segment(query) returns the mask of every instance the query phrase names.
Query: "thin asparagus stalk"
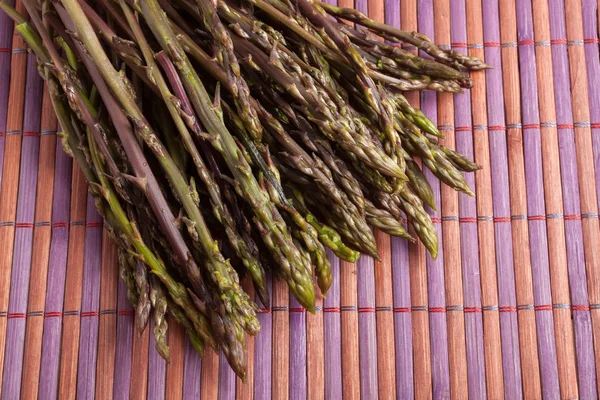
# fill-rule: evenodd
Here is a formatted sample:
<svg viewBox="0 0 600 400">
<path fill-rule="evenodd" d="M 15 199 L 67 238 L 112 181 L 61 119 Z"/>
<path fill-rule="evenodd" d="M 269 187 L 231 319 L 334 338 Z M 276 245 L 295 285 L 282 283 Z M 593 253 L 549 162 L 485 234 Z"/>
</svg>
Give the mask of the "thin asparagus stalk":
<svg viewBox="0 0 600 400">
<path fill-rule="evenodd" d="M 461 53 L 449 50 L 443 50 L 438 47 L 425 35 L 415 32 L 407 32 L 391 26 L 374 21 L 370 19 L 360 11 L 354 9 L 338 7 L 324 2 L 317 1 L 318 4 L 331 15 L 351 21 L 364 26 L 378 33 L 385 35 L 386 38 L 396 38 L 400 41 L 409 43 L 426 52 L 437 60 L 447 63 L 457 68 L 474 70 L 490 68 L 488 65 L 473 57 L 468 56 Z"/>
<path fill-rule="evenodd" d="M 310 275 L 306 274 L 304 262 L 291 240 L 289 234 L 276 209 L 270 205 L 265 195 L 259 187 L 245 159 L 241 156 L 231 135 L 225 127 L 221 118 L 214 108 L 209 96 L 170 27 L 166 17 L 162 14 L 156 0 L 141 1 L 142 14 L 163 49 L 170 57 L 178 69 L 188 95 L 195 110 L 203 124 L 210 134 L 215 135 L 215 139 L 211 140 L 211 144 L 222 154 L 225 161 L 228 165 L 238 185 L 236 189 L 240 195 L 247 200 L 254 211 L 257 218 L 257 224 L 263 233 L 265 242 L 280 264 L 282 272 L 292 291 L 301 304 L 310 311 L 314 311 L 314 288 Z"/>
<path fill-rule="evenodd" d="M 203 16 L 205 21 L 205 26 L 215 39 L 220 51 L 220 63 L 226 73 L 232 89 L 232 93 L 236 107 L 240 117 L 243 121 L 247 132 L 255 141 L 260 141 L 262 137 L 262 126 L 254 108 L 250 104 L 250 92 L 245 80 L 241 78 L 241 70 L 236 57 L 233 44 L 229 33 L 222 24 L 217 12 L 216 0 L 196 0 L 197 5 Z"/>
<path fill-rule="evenodd" d="M 170 361 L 170 351 L 167 342 L 166 334 L 168 328 L 168 324 L 166 319 L 166 315 L 168 303 L 167 297 L 161 286 L 159 281 L 156 279 L 151 279 L 149 287 L 149 298 L 154 310 L 153 318 L 154 320 L 153 334 L 155 339 L 157 352 L 168 362 Z"/>
<path fill-rule="evenodd" d="M 186 332 L 192 345 L 198 354 L 202 357 L 204 349 L 204 344 L 201 338 L 194 329 L 192 324 L 187 317 L 185 313 L 177 304 L 170 299 L 166 299 L 168 300 L 167 307 L 167 313 L 173 316 L 178 323 L 184 326 Z"/>
<path fill-rule="evenodd" d="M 408 189 L 404 189 L 399 195 L 396 203 L 406 215 L 409 223 L 414 228 L 416 233 L 430 253 L 432 258 L 436 259 L 438 251 L 438 240 L 435 228 L 429 215 L 423 208 L 421 200 Z"/>
<path fill-rule="evenodd" d="M 129 301 L 136 309 L 136 320 L 138 317 L 137 309 L 138 299 L 138 294 L 135 279 L 132 272 L 133 268 L 130 267 L 130 259 L 131 255 L 127 253 L 127 251 L 120 246 L 118 250 L 119 270 L 119 275 L 122 281 L 124 282 L 127 289 L 127 297 Z M 137 325 L 137 319 L 136 321 L 136 327 Z"/>
<path fill-rule="evenodd" d="M 257 258 L 251 253 L 247 242 L 241 238 L 237 231 L 229 209 L 223 201 L 221 194 L 221 189 L 230 190 L 222 185 L 218 185 L 202 158 L 182 119 L 178 114 L 173 117 L 178 123 L 180 131 L 196 165 L 198 173 L 207 187 L 215 216 L 224 226 L 230 243 L 245 266 L 250 272 L 263 298 L 268 300 L 268 293 L 266 293 L 266 280 L 264 271 Z M 155 55 L 164 70 L 179 102 L 180 111 L 187 117 L 189 127 L 199 137 L 203 135 L 183 86 L 171 61 L 163 51 Z M 212 153 L 206 146 L 202 146 L 204 156 L 213 160 L 211 167 L 214 173 L 220 174 Z M 233 195 L 227 194 L 230 199 Z"/>
<path fill-rule="evenodd" d="M 390 235 L 404 238 L 409 240 L 414 241 L 412 237 L 406 230 L 402 224 L 401 220 L 395 218 L 387 211 L 383 209 L 379 209 L 368 200 L 366 201 L 366 209 L 367 221 L 375 228 L 377 228 Z"/>
<path fill-rule="evenodd" d="M 63 131 L 62 138 L 63 147 L 68 154 L 75 158 L 91 186 L 92 193 L 103 196 L 110 209 L 110 213 L 105 211 L 107 218 L 116 221 L 122 232 L 130 243 L 135 247 L 155 274 L 160 277 L 170 290 L 175 300 L 185 308 L 194 323 L 195 328 L 211 346 L 216 347 L 215 343 L 205 320 L 195 312 L 193 306 L 186 302 L 185 296 L 181 294 L 181 287 L 167 273 L 162 264 L 151 252 L 141 240 L 135 228 L 127 218 L 118 201 L 116 195 L 112 192 L 103 172 L 97 176 L 90 168 L 87 160 L 80 148 L 80 144 L 76 139 L 69 115 L 69 108 L 64 103 L 64 98 L 60 91 L 60 85 L 53 77 L 45 76 L 47 80 L 52 103 Z M 16 27 L 17 31 L 34 51 L 41 60 L 45 60 L 45 65 L 49 65 L 50 61 L 47 51 L 53 46 L 44 46 L 42 39 L 33 27 L 28 22 L 22 22 Z M 34 12 L 30 14 L 34 23 L 38 27 L 42 26 L 33 8 Z M 99 186 L 98 179 L 103 182 L 103 186 Z M 25 21 L 21 17 L 20 21 Z"/>
<path fill-rule="evenodd" d="M 251 55 L 254 62 L 268 75 L 274 79 L 293 96 L 305 106 L 304 111 L 308 113 L 311 121 L 318 125 L 321 130 L 332 139 L 337 141 L 346 150 L 356 155 L 363 162 L 369 166 L 389 176 L 398 178 L 402 180 L 406 180 L 403 170 L 396 161 L 379 149 L 373 146 L 370 141 L 348 128 L 346 122 L 334 119 L 324 105 L 308 92 L 289 75 L 271 64 L 268 57 L 252 44 L 234 35 L 232 38 L 237 50 L 246 55 Z"/>
<path fill-rule="evenodd" d="M 456 151 L 446 147 L 438 147 L 447 157 L 452 164 L 458 169 L 462 171 L 469 172 L 473 172 L 481 169 L 481 166 L 468 159 L 468 158 L 461 154 Z"/>
<path fill-rule="evenodd" d="M 427 179 L 421 170 L 418 164 L 411 159 L 407 159 L 407 175 L 409 178 L 410 186 L 414 191 L 417 196 L 433 209 L 436 209 L 435 201 L 431 187 Z"/>
<path fill-rule="evenodd" d="M 301 241 L 308 252 L 316 273 L 318 285 L 323 296 L 327 294 L 332 282 L 332 268 L 323 245 L 319 240 L 319 236 L 317 230 L 305 220 L 305 218 L 291 205 L 284 204 L 284 200 L 279 197 L 279 193 L 271 186 L 269 191 L 271 194 L 271 198 L 277 206 L 285 210 L 291 217 L 295 225 L 292 229 L 293 233 L 297 240 Z M 268 152 L 266 156 L 268 166 L 279 179 L 279 175 L 270 158 Z"/>
<path fill-rule="evenodd" d="M 135 174 L 133 182 L 137 183 L 148 199 L 160 223 L 162 229 L 173 247 L 177 262 L 181 265 L 185 266 L 190 279 L 197 289 L 201 290 L 202 285 L 198 267 L 190 256 L 190 252 L 181 234 L 173 222 L 176 220 L 146 159 L 136 139 L 136 135 L 127 117 L 111 93 L 120 93 L 121 97 L 127 100 L 128 107 L 139 114 L 139 110 L 129 91 L 131 88 L 125 84 L 121 76 L 112 66 L 103 52 L 91 27 L 86 23 L 87 19 L 77 4 L 68 0 L 69 5 L 80 20 L 80 30 L 86 34 L 77 35 L 79 39 L 87 38 L 88 43 L 76 41 L 76 46 L 81 54 L 87 54 L 81 59 L 101 96 Z M 158 153 L 163 155 L 162 159 L 168 169 L 175 175 L 181 176 L 177 167 L 158 142 L 156 137 L 141 120 L 130 114 L 136 126 L 136 130 Z M 68 28 L 73 28 L 71 18 L 59 4 L 54 7 Z M 103 66 L 104 73 L 108 74 L 106 81 L 102 78 L 99 66 Z M 188 191 L 186 182 L 177 181 L 183 187 L 179 191 Z M 95 47 L 93 51 L 88 51 L 91 42 Z M 108 87 L 108 82 L 112 82 L 113 90 Z M 188 192 L 186 198 L 192 200 Z M 95 59 L 89 58 L 94 54 Z"/>
<path fill-rule="evenodd" d="M 147 325 L 151 307 L 151 303 L 149 295 L 150 293 L 150 284 L 149 286 L 146 267 L 141 260 L 136 260 L 135 265 L 134 275 L 138 293 L 138 300 L 136 310 L 136 327 L 140 336 Z"/>
<path fill-rule="evenodd" d="M 196 204 L 187 204 L 184 200 L 183 204 L 189 215 L 194 215 L 192 220 L 203 251 L 210 261 L 206 263 L 212 278 L 222 294 L 221 299 L 225 300 L 225 308 L 228 314 L 237 319 L 236 323 L 253 335 L 260 330 L 255 314 L 256 306 L 242 290 L 235 272 L 213 243 L 213 239 Z M 142 33 L 139 25 L 128 5 L 121 1 L 121 6 L 149 68 L 173 119 L 180 133 L 184 145 L 190 154 L 200 176 L 211 193 L 213 204 L 217 209 L 217 219 L 225 214 L 225 206 L 222 201 L 218 187 L 204 163 L 184 122 L 180 111 L 175 106 L 173 95 L 169 90 L 160 70 L 154 60 L 155 56 Z M 233 223 L 229 222 L 230 234 L 233 234 Z"/>
</svg>

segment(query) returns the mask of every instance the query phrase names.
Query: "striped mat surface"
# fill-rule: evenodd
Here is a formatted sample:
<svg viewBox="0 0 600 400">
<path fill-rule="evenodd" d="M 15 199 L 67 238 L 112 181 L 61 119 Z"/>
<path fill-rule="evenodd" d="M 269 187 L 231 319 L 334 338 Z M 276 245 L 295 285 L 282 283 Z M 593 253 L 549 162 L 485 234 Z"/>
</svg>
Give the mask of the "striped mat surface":
<svg viewBox="0 0 600 400">
<path fill-rule="evenodd" d="M 249 378 L 246 384 L 238 381 L 223 357 L 208 351 L 200 361 L 177 324 L 169 326 L 170 364 L 158 357 L 148 328 L 140 338 L 134 333 L 133 316 L 124 285 L 118 279 L 116 249 L 108 238 L 81 173 L 57 144 L 56 119 L 34 62 L 7 18 L 0 13 L 0 394 L 2 399 L 143 399 L 343 399 L 503 399 L 597 399 L 600 370 L 600 235 L 598 215 L 600 183 L 600 69 L 598 0 L 338 0 L 339 5 L 357 8 L 388 24 L 423 32 L 443 46 L 480 57 L 494 69 L 472 74 L 476 87 L 460 95 L 425 93 L 408 95 L 446 133 L 445 143 L 474 158 L 484 169 L 466 177 L 478 197 L 461 196 L 429 176 L 439 206 L 432 213 L 441 241 L 438 260 L 428 258 L 422 246 L 377 233 L 381 262 L 363 256 L 356 265 L 333 259 L 334 286 L 312 315 L 291 298 L 284 283 L 272 280 L 272 308 L 260 310 L 261 334 L 248 340 Z"/>
</svg>

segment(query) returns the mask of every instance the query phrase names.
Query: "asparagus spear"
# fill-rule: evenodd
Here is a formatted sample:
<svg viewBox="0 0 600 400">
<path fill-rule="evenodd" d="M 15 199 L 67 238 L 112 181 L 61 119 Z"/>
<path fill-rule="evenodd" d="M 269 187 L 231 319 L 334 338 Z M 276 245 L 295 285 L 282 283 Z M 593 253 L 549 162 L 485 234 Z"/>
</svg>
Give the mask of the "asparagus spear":
<svg viewBox="0 0 600 400">
<path fill-rule="evenodd" d="M 223 295 L 221 299 L 225 301 L 225 308 L 231 317 L 237 319 L 236 323 L 253 335 L 260 330 L 255 314 L 256 307 L 242 290 L 236 274 L 213 243 L 212 237 L 196 204 L 183 201 L 184 207 L 190 216 L 194 216 L 189 225 L 194 224 L 192 229 L 197 233 L 199 243 L 204 253 L 210 261 L 206 264 L 213 280 Z M 197 169 L 199 175 L 203 180 L 211 194 L 213 206 L 218 207 L 216 212 L 218 216 L 223 216 L 225 208 L 220 196 L 219 189 L 203 161 L 181 116 L 181 112 L 174 105 L 174 99 L 157 65 L 154 61 L 154 54 L 142 33 L 139 25 L 128 5 L 121 1 L 121 6 L 128 21 L 154 79 L 176 124 L 184 145 L 190 154 Z M 172 179 L 171 183 L 183 180 L 178 177 L 176 173 L 171 172 Z M 176 193 L 181 196 L 181 190 Z M 192 198 L 187 192 L 188 197 Z"/>
<path fill-rule="evenodd" d="M 139 336 L 147 326 L 151 306 L 150 291 L 150 284 L 149 286 L 146 267 L 141 260 L 136 260 L 134 268 L 135 283 L 136 283 L 138 294 L 138 300 L 136 310 L 136 325 Z M 168 357 L 165 357 L 166 360 Z"/>
<path fill-rule="evenodd" d="M 102 170 L 98 175 L 93 172 L 88 161 L 80 149 L 81 144 L 77 139 L 72 126 L 72 121 L 69 117 L 69 108 L 64 102 L 64 98 L 60 91 L 60 85 L 54 77 L 46 76 L 53 106 L 60 124 L 63 130 L 63 146 L 67 153 L 75 158 L 91 186 L 92 193 L 98 196 L 102 196 L 108 207 L 104 212 L 107 218 L 117 225 L 126 239 L 144 259 L 147 264 L 158 277 L 166 284 L 175 300 L 185 309 L 199 334 L 213 347 L 217 346 L 208 327 L 206 320 L 196 312 L 194 307 L 187 302 L 185 294 L 181 292 L 181 286 L 168 275 L 161 261 L 154 256 L 148 247 L 144 244 L 135 227 L 128 219 Z M 54 74 L 59 72 L 60 60 L 56 54 L 52 52 L 53 48 L 49 41 L 44 40 L 47 36 L 34 8 L 27 4 L 30 8 L 30 15 L 41 36 L 28 22 L 22 22 L 15 28 L 46 66 L 52 64 L 48 52 L 53 55 L 53 59 L 57 61 L 53 65 Z M 90 152 L 96 168 L 100 167 L 99 157 L 92 147 Z M 86 108 L 82 108 L 81 113 L 90 117 L 89 112 L 85 113 Z M 90 123 L 90 131 L 98 126 Z M 93 146 L 94 140 L 88 142 Z M 65 74 L 59 75 L 64 79 Z M 65 86 L 69 82 L 62 82 Z M 43 46 L 46 42 L 49 46 Z"/>
<path fill-rule="evenodd" d="M 369 28 L 387 38 L 395 38 L 403 42 L 409 43 L 426 52 L 437 60 L 442 61 L 461 69 L 470 69 L 474 70 L 490 68 L 488 65 L 473 57 L 465 55 L 461 53 L 449 50 L 443 50 L 436 46 L 429 38 L 422 34 L 415 32 L 407 32 L 391 26 L 374 21 L 370 19 L 360 11 L 354 9 L 338 7 L 324 2 L 317 1 L 318 4 L 331 15 L 351 21 Z"/>
<path fill-rule="evenodd" d="M 306 272 L 305 263 L 289 237 L 286 227 L 276 209 L 270 205 L 265 195 L 260 189 L 245 159 L 241 157 L 231 135 L 225 127 L 222 120 L 213 105 L 203 85 L 161 11 L 156 1 L 146 0 L 140 2 L 142 14 L 165 52 L 169 55 L 179 72 L 191 102 L 195 110 L 206 129 L 215 137 L 210 143 L 220 152 L 236 180 L 238 193 L 248 202 L 254 211 L 257 218 L 257 226 L 263 232 L 265 242 L 280 264 L 282 272 L 292 291 L 303 306 L 310 310 L 314 310 L 314 288 L 311 278 Z"/>
<path fill-rule="evenodd" d="M 149 295 L 149 299 L 154 309 L 154 313 L 153 317 L 154 321 L 153 334 L 155 339 L 157 352 L 169 363 L 170 357 L 170 351 L 167 342 L 166 334 L 168 327 L 166 316 L 168 301 L 159 281 L 155 277 L 151 277 Z"/>
<path fill-rule="evenodd" d="M 251 253 L 247 241 L 243 240 L 238 233 L 228 207 L 223 201 L 221 194 L 221 188 L 227 193 L 230 188 L 216 183 L 213 173 L 220 176 L 220 172 L 210 149 L 206 146 L 201 146 L 204 156 L 211 161 L 212 174 L 205 164 L 186 128 L 181 117 L 175 116 L 177 120 L 181 122 L 180 130 L 183 136 L 189 136 L 185 139 L 196 165 L 199 175 L 203 180 L 208 190 L 215 216 L 224 226 L 230 243 L 245 266 L 250 272 L 261 296 L 265 301 L 269 298 L 266 292 L 266 284 L 264 271 L 256 257 Z M 203 134 L 182 84 L 172 63 L 163 51 L 155 55 L 165 72 L 179 102 L 180 111 L 186 116 L 191 130 L 200 138 Z M 226 194 L 231 200 L 233 196 L 231 192 Z"/>
</svg>

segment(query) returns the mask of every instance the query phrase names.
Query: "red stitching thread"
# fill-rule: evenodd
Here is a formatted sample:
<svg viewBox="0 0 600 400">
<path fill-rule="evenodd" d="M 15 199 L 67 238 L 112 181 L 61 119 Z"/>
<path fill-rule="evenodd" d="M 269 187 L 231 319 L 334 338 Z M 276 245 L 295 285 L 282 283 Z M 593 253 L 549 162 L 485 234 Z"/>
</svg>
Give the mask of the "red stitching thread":
<svg viewBox="0 0 600 400">
<path fill-rule="evenodd" d="M 102 222 L 87 222 L 86 225 L 87 228 L 101 227 L 103 226 Z"/>
<path fill-rule="evenodd" d="M 526 124 L 521 127 L 524 129 L 538 129 L 540 128 L 540 124 Z"/>
<path fill-rule="evenodd" d="M 499 309 L 499 312 L 511 312 L 509 313 L 517 312 L 517 307 L 515 306 L 501 306 L 497 309 Z"/>
<path fill-rule="evenodd" d="M 506 126 L 488 126 L 488 130 L 491 131 L 502 131 L 506 130 Z"/>
<path fill-rule="evenodd" d="M 375 312 L 375 308 L 365 307 L 359 307 L 358 310 L 359 313 L 366 312 Z"/>
<path fill-rule="evenodd" d="M 22 319 L 26 318 L 26 314 L 24 313 L 9 313 L 7 316 L 8 319 Z"/>
<path fill-rule="evenodd" d="M 53 222 L 52 224 L 52 228 L 68 228 L 68 222 Z"/>
<path fill-rule="evenodd" d="M 431 217 L 432 224 L 433 223 L 441 223 L 441 218 L 437 217 Z"/>
<path fill-rule="evenodd" d="M 478 220 L 474 217 L 466 217 L 462 218 L 459 218 L 459 222 L 464 223 L 476 223 L 477 221 Z"/>
<path fill-rule="evenodd" d="M 598 38 L 587 38 L 585 39 L 584 40 L 584 44 L 596 44 L 600 43 L 600 39 Z"/>
<path fill-rule="evenodd" d="M 9 53 L 11 52 L 11 48 L 7 48 L 3 47 L 4 48 L 0 48 L 0 53 Z"/>
<path fill-rule="evenodd" d="M 464 307 L 464 312 L 467 313 L 478 313 L 482 312 L 482 308 L 478 307 Z"/>
<path fill-rule="evenodd" d="M 446 312 L 446 308 L 444 307 L 430 307 L 429 310 L 430 312 L 437 313 L 444 313 Z"/>
<path fill-rule="evenodd" d="M 579 214 L 566 214 L 568 215 L 564 215 L 564 220 L 581 220 L 581 215 Z"/>
<path fill-rule="evenodd" d="M 305 313 L 306 311 L 306 309 L 302 307 L 297 307 L 293 308 L 289 308 L 289 312 L 294 312 Z"/>
<path fill-rule="evenodd" d="M 458 127 L 455 127 L 455 132 L 468 132 L 472 130 L 472 126 L 462 126 Z"/>
<path fill-rule="evenodd" d="M 546 220 L 546 216 L 542 215 L 538 215 L 534 216 L 528 216 L 528 220 Z"/>
<path fill-rule="evenodd" d="M 34 224 L 32 223 L 16 223 L 15 226 L 17 228 L 33 228 L 34 226 Z"/>
<path fill-rule="evenodd" d="M 80 313 L 81 317 L 96 317 L 100 314 L 97 312 L 93 311 L 90 311 L 86 312 L 82 312 Z"/>
<path fill-rule="evenodd" d="M 552 305 L 536 305 L 538 306 L 534 306 L 534 310 L 537 311 L 551 311 L 552 309 Z"/>
<path fill-rule="evenodd" d="M 517 43 L 519 46 L 524 45 L 532 45 L 534 44 L 534 40 L 521 40 L 523 41 L 518 41 Z"/>
<path fill-rule="evenodd" d="M 557 124 L 557 128 L 560 129 L 574 129 L 574 125 L 572 124 Z"/>
<path fill-rule="evenodd" d="M 552 44 L 567 44 L 567 39 L 553 39 L 549 42 Z"/>
<path fill-rule="evenodd" d="M 134 311 L 132 310 L 118 310 L 117 313 L 118 316 L 132 316 L 134 315 Z"/>
<path fill-rule="evenodd" d="M 38 132 L 24 131 L 26 132 L 23 132 L 22 136 L 27 137 L 36 137 L 40 136 L 40 133 Z"/>
<path fill-rule="evenodd" d="M 398 308 L 394 308 L 393 311 L 396 312 L 405 313 L 409 313 L 411 312 L 411 308 L 409 307 L 400 307 Z"/>
<path fill-rule="evenodd" d="M 510 222 L 510 217 L 494 217 L 493 220 L 494 222 L 503 223 Z"/>
<path fill-rule="evenodd" d="M 451 45 L 451 47 L 456 48 L 467 48 L 468 46 L 469 45 L 465 42 L 452 42 Z"/>
<path fill-rule="evenodd" d="M 324 307 L 323 310 L 323 312 L 340 312 L 340 308 L 338 307 Z"/>
<path fill-rule="evenodd" d="M 500 42 L 484 42 L 484 46 L 487 47 L 500 47 Z"/>
<path fill-rule="evenodd" d="M 585 305 L 572 305 L 571 308 L 574 311 L 588 311 L 590 310 L 589 306 Z"/>
<path fill-rule="evenodd" d="M 595 122 L 597 123 L 591 123 L 591 128 L 595 129 L 599 129 L 600 127 L 600 122 Z"/>
<path fill-rule="evenodd" d="M 62 317 L 62 312 L 45 312 L 44 315 L 45 318 L 58 317 Z"/>
</svg>

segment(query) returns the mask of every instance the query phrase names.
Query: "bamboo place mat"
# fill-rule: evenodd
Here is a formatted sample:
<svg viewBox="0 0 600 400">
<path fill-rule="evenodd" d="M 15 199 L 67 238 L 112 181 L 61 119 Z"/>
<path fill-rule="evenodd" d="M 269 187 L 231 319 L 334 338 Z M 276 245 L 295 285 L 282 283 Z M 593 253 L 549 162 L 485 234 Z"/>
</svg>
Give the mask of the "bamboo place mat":
<svg viewBox="0 0 600 400">
<path fill-rule="evenodd" d="M 260 313 L 262 333 L 248 340 L 249 376 L 247 385 L 236 379 L 223 357 L 208 351 L 200 361 L 178 325 L 170 321 L 168 342 L 172 359 L 168 365 L 157 354 L 148 328 L 140 338 L 134 333 L 133 314 L 117 271 L 115 246 L 108 240 L 81 173 L 57 144 L 57 123 L 33 59 L 5 16 L 0 14 L 0 384 L 2 399 L 94 399 L 199 399 L 359 399 L 469 399 L 597 399 L 600 370 L 600 236 L 598 212 L 600 165 L 600 67 L 597 0 L 338 0 L 339 5 L 361 9 L 376 19 L 409 30 L 420 30 L 438 43 L 484 59 L 493 69 L 472 74 L 476 87 L 460 95 L 425 93 L 408 95 L 446 134 L 445 144 L 475 159 L 483 169 L 465 177 L 478 197 L 461 196 L 429 175 L 439 207 L 431 213 L 441 239 L 439 259 L 431 260 L 421 246 L 377 233 L 381 262 L 363 256 L 356 265 L 332 259 L 335 280 L 327 298 L 319 301 L 315 314 L 305 313 L 280 280 L 272 281 L 272 307 Z"/>
</svg>

